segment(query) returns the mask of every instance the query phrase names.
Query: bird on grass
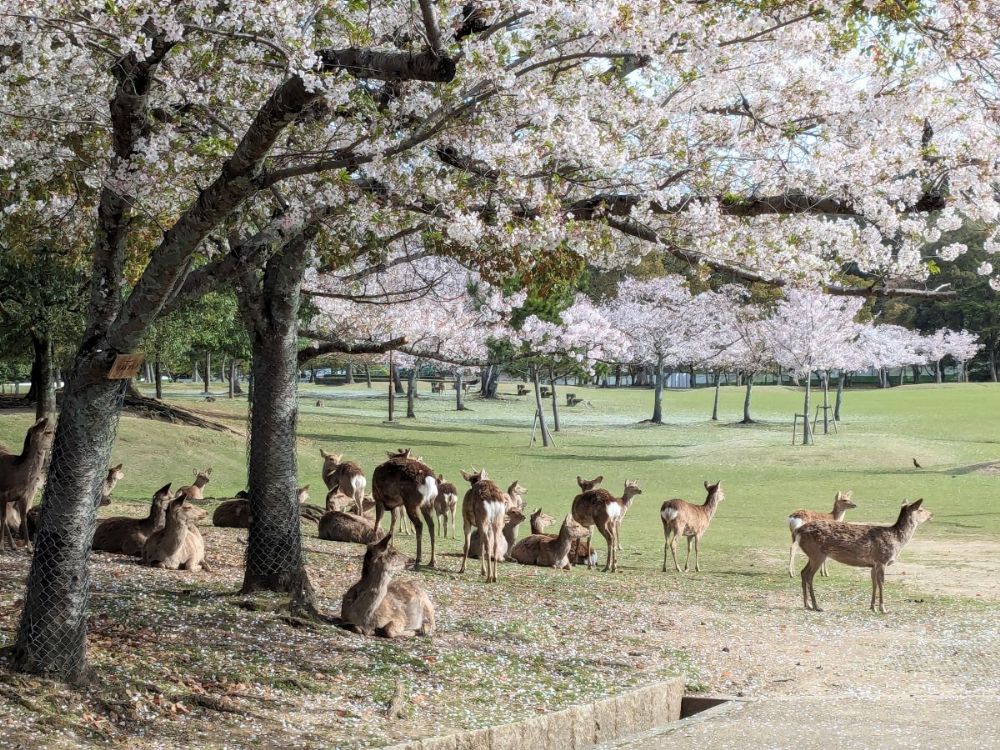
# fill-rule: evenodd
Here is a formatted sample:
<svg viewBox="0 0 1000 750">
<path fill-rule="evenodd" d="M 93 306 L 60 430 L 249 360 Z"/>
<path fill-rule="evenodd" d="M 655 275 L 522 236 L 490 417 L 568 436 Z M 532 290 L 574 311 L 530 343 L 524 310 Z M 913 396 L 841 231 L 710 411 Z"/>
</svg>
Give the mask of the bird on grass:
<svg viewBox="0 0 1000 750">
<path fill-rule="evenodd" d="M 912 461 L 914 467 L 918 469 L 922 468 L 921 464 L 918 462 L 916 458 L 913 458 Z"/>
</svg>

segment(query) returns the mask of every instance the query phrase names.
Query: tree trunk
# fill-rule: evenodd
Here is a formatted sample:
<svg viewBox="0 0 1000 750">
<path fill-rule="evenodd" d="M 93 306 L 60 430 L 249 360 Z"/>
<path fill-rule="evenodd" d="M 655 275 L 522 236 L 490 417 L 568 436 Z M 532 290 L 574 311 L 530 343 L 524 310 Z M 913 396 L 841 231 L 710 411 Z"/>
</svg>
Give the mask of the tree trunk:
<svg viewBox="0 0 1000 750">
<path fill-rule="evenodd" d="M 843 394 L 845 386 L 846 372 L 841 370 L 839 374 L 835 398 L 834 417 L 834 421 L 838 422 L 841 421 L 841 411 L 843 400 Z"/>
<path fill-rule="evenodd" d="M 391 367 L 391 383 L 396 395 L 404 395 L 405 392 L 402 383 L 398 367 Z"/>
<path fill-rule="evenodd" d="M 995 343 L 991 342 L 988 347 L 988 354 L 990 374 L 991 382 L 998 383 L 998 371 L 996 349 Z"/>
<path fill-rule="evenodd" d="M 347 362 L 346 369 L 346 385 L 354 385 L 354 377 L 353 364 Z"/>
<path fill-rule="evenodd" d="M 829 430 L 829 371 L 824 371 L 822 375 L 823 395 L 823 408 L 824 420 L 823 424 L 824 434 L 828 434 Z"/>
<path fill-rule="evenodd" d="M 751 412 L 752 392 L 754 381 L 754 373 L 749 372 L 746 374 L 745 391 L 745 395 L 743 409 L 743 415 L 742 424 L 752 424 L 755 422 L 752 418 Z"/>
<path fill-rule="evenodd" d="M 456 410 L 461 411 L 465 410 L 464 399 L 463 374 L 461 370 L 456 370 L 454 384 L 456 392 Z"/>
<path fill-rule="evenodd" d="M 544 410 L 541 394 L 539 375 L 537 366 L 532 366 L 531 371 L 536 407 L 536 418 L 540 429 L 543 447 L 548 447 L 551 441 L 551 437 L 546 426 Z"/>
<path fill-rule="evenodd" d="M 205 354 L 204 385 L 203 392 L 207 394 L 209 391 L 209 384 L 211 376 L 211 352 L 207 350 Z"/>
<path fill-rule="evenodd" d="M 560 425 L 558 407 L 556 388 L 556 379 L 551 369 L 550 372 L 551 403 L 553 416 L 553 430 L 556 432 L 560 432 Z"/>
<path fill-rule="evenodd" d="M 622 375 L 622 368 L 620 364 L 615 367 L 615 388 L 621 387 Z"/>
<path fill-rule="evenodd" d="M 237 364 L 235 358 L 230 360 L 229 367 L 228 397 L 232 399 L 236 396 L 237 373 Z"/>
<path fill-rule="evenodd" d="M 804 415 L 803 438 L 803 445 L 809 445 L 813 443 L 813 438 L 809 420 L 810 408 L 811 387 L 812 373 L 808 372 L 805 378 Z"/>
<path fill-rule="evenodd" d="M 652 416 L 650 422 L 656 424 L 662 424 L 662 403 L 664 379 L 664 372 L 663 357 L 658 357 L 655 368 L 654 387 L 654 407 Z"/>
<path fill-rule="evenodd" d="M 370 368 L 369 364 L 365 364 L 364 367 L 365 374 L 367 387 L 370 389 L 372 388 L 372 382 Z"/>
<path fill-rule="evenodd" d="M 721 373 L 716 370 L 715 375 L 714 393 L 713 406 L 711 420 L 714 421 L 718 421 L 718 417 L 721 385 Z"/>
<path fill-rule="evenodd" d="M 161 364 L 160 355 L 156 353 L 153 366 L 153 371 L 155 383 L 155 396 L 158 400 L 162 400 L 163 396 L 162 387 Z"/>
<path fill-rule="evenodd" d="M 32 381 L 28 399 L 32 401 L 30 393 L 34 392 L 34 401 L 36 405 L 36 420 L 46 415 L 51 416 L 56 412 L 55 382 L 53 377 L 52 358 L 52 341 L 50 335 L 32 335 L 32 343 L 34 351 L 34 360 L 32 368 Z"/>
<path fill-rule="evenodd" d="M 395 402 L 395 390 L 394 385 L 395 367 L 393 363 L 393 352 L 390 350 L 389 359 L 388 397 L 388 422 L 394 422 Z"/>
<path fill-rule="evenodd" d="M 942 371 L 940 359 L 935 362 L 935 379 L 937 384 L 942 384 Z"/>
<path fill-rule="evenodd" d="M 410 372 L 407 383 L 407 407 L 406 418 L 415 418 L 415 400 L 417 393 L 417 384 L 418 364 L 415 362 Z"/>
</svg>

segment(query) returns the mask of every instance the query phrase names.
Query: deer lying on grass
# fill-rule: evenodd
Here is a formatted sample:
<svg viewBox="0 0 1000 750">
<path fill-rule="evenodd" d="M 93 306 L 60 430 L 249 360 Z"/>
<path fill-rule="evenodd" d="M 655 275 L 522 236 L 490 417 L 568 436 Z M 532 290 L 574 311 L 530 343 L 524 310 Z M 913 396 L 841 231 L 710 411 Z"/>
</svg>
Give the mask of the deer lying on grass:
<svg viewBox="0 0 1000 750">
<path fill-rule="evenodd" d="M 687 555 L 685 561 L 684 572 L 688 571 L 688 565 L 693 540 L 696 560 L 695 571 L 700 572 L 699 544 L 701 538 L 707 530 L 716 512 L 718 506 L 725 498 L 720 481 L 710 486 L 706 481 L 704 485 L 707 492 L 706 502 L 702 505 L 695 505 L 680 499 L 667 500 L 662 504 L 660 513 L 665 540 L 662 572 L 668 571 L 666 559 L 668 547 L 673 558 L 674 566 L 677 572 L 681 571 L 676 559 L 676 544 L 679 536 L 685 536 L 687 544 Z"/>
<path fill-rule="evenodd" d="M 543 512 L 540 506 L 530 517 L 531 534 L 544 534 L 546 528 L 554 522 L 555 518 Z"/>
<path fill-rule="evenodd" d="M 202 501 L 205 499 L 204 488 L 209 482 L 212 471 L 211 467 L 204 470 L 193 469 L 195 480 L 192 485 L 183 486 L 176 491 L 186 497 L 184 507 L 186 513 L 191 520 L 200 520 L 207 517 L 207 511 L 192 504 L 192 501 Z"/>
<path fill-rule="evenodd" d="M 567 514 L 557 536 L 535 533 L 516 543 L 510 550 L 510 558 L 517 563 L 569 570 L 572 566 L 570 553 L 573 542 L 589 535 L 591 530 L 575 521 Z"/>
<path fill-rule="evenodd" d="M 587 564 L 592 565 L 596 564 L 596 551 L 593 551 L 585 538 L 573 537 L 569 548 L 568 559 L 571 564 Z M 555 539 L 556 535 L 546 533 L 546 528 L 554 522 L 555 518 L 546 514 L 539 508 L 530 517 L 531 533 Z"/>
<path fill-rule="evenodd" d="M 377 526 L 373 519 L 351 513 L 334 510 L 323 515 L 318 524 L 318 537 L 323 540 L 364 544 L 371 544 L 381 539 L 383 535 L 381 527 Z"/>
<path fill-rule="evenodd" d="M 152 533 L 146 540 L 142 550 L 142 563 L 150 566 L 173 570 L 183 569 L 196 572 L 206 568 L 204 561 L 205 555 L 204 544 L 201 534 L 196 525 L 190 522 L 184 508 L 185 496 L 180 494 L 169 504 L 164 527 Z"/>
<path fill-rule="evenodd" d="M 642 494 L 635 480 L 626 480 L 622 497 L 616 497 L 603 488 L 598 488 L 587 490 L 576 496 L 572 505 L 572 516 L 576 522 L 590 529 L 596 527 L 608 544 L 608 558 L 603 572 L 617 571 L 617 556 L 620 521 L 632 503 L 635 496 Z M 593 567 L 593 556 L 588 554 L 588 567 Z M 588 545 L 592 547 L 589 541 L 592 537 L 592 530 L 588 534 Z"/>
<path fill-rule="evenodd" d="M 380 541 L 368 546 L 364 559 L 361 579 L 346 592 L 342 601 L 341 618 L 349 629 L 366 636 L 375 635 L 388 638 L 418 635 L 432 635 L 435 627 L 434 608 L 427 594 L 417 583 L 393 580 L 394 576 L 404 569 L 407 561 L 405 556 L 392 547 L 392 534 L 388 534 Z"/>
<path fill-rule="evenodd" d="M 395 508 L 403 508 L 413 525 L 417 539 L 416 567 L 422 563 L 422 539 L 423 521 L 427 524 L 431 548 L 429 567 L 435 567 L 435 533 L 433 517 L 433 503 L 438 493 L 436 473 L 419 459 L 410 458 L 409 449 L 402 449 L 398 454 L 390 454 L 389 460 L 378 466 L 373 473 L 373 493 L 376 511 L 375 524 L 380 527 L 382 517 L 386 511 L 392 512 Z M 397 517 L 393 514 L 390 524 L 389 535 L 393 533 Z"/>
<path fill-rule="evenodd" d="M 437 478 L 438 492 L 434 502 L 435 514 L 441 527 L 443 536 L 447 537 L 449 520 L 451 525 L 452 537 L 454 538 L 456 534 L 455 518 L 458 500 L 457 489 L 454 484 L 445 481 L 443 475 L 438 474 Z"/>
<path fill-rule="evenodd" d="M 43 482 L 46 458 L 50 449 L 54 428 L 51 420 L 44 416 L 28 429 L 21 453 L 15 455 L 0 448 L 0 551 L 9 540 L 11 549 L 17 549 L 9 524 L 15 526 L 26 545 L 30 543 L 27 514 L 36 493 Z"/>
<path fill-rule="evenodd" d="M 509 551 L 517 541 L 517 528 L 526 518 L 522 511 L 516 507 L 512 507 L 506 512 L 505 520 L 501 535 L 498 541 L 498 561 L 509 560 Z M 469 556 L 476 559 L 480 558 L 481 550 L 480 532 L 476 529 L 471 534 Z"/>
<path fill-rule="evenodd" d="M 364 497 L 367 486 L 367 481 L 361 467 L 356 463 L 342 460 L 342 454 L 330 453 L 320 448 L 320 453 L 324 460 L 322 476 L 328 492 L 338 488 L 340 492 L 353 498 L 355 503 L 354 512 L 359 515 L 363 514 Z"/>
<path fill-rule="evenodd" d="M 353 495 L 347 495 L 341 492 L 338 487 L 327 492 L 325 503 L 327 511 L 334 510 L 338 510 L 346 512 L 356 512 L 357 508 Z M 372 495 L 365 495 L 362 502 L 363 510 L 363 515 L 365 515 L 376 506 Z"/>
<path fill-rule="evenodd" d="M 524 503 L 523 496 L 527 493 L 527 489 L 519 484 L 519 481 L 515 480 L 508 488 L 506 493 L 508 500 L 508 507 L 517 509 L 523 511 Z"/>
<path fill-rule="evenodd" d="M 919 525 L 931 519 L 933 514 L 922 507 L 923 498 L 911 503 L 904 502 L 896 522 L 891 526 L 881 526 L 828 521 L 817 521 L 804 524 L 794 532 L 795 540 L 809 559 L 801 574 L 804 608 L 821 611 L 817 604 L 813 582 L 815 574 L 828 557 L 849 566 L 871 568 L 872 590 L 870 609 L 875 612 L 875 599 L 877 590 L 879 612 L 886 613 L 883 597 L 885 568 L 893 563 L 901 550 L 908 542 Z"/>
<path fill-rule="evenodd" d="M 110 517 L 99 522 L 94 535 L 92 550 L 141 557 L 144 545 L 150 535 L 164 527 L 168 508 L 175 497 L 171 492 L 169 483 L 154 493 L 147 517 L 138 519 L 126 517 Z M 183 501 L 184 496 L 179 493 L 175 496 Z"/>
<path fill-rule="evenodd" d="M 858 507 L 851 501 L 852 491 L 837 492 L 832 512 L 828 513 L 818 512 L 805 509 L 798 510 L 789 515 L 787 521 L 791 532 L 792 538 L 789 555 L 789 577 L 795 577 L 793 568 L 795 553 L 798 546 L 795 540 L 795 531 L 806 523 L 823 520 L 843 521 L 846 511 Z M 829 576 L 825 561 L 820 570 L 820 576 Z"/>
<path fill-rule="evenodd" d="M 215 510 L 212 517 L 212 524 L 217 527 L 249 529 L 253 521 L 249 500 L 247 491 L 239 491 L 236 498 L 222 502 Z M 309 484 L 297 489 L 297 496 L 302 516 L 309 520 L 318 520 L 322 513 L 321 508 L 306 505 L 309 498 Z"/>
<path fill-rule="evenodd" d="M 471 484 L 464 496 L 462 506 L 464 537 L 463 557 L 459 572 L 464 574 L 471 545 L 472 528 L 478 529 L 484 542 L 480 574 L 486 576 L 486 582 L 497 582 L 497 562 L 500 556 L 499 550 L 507 508 L 507 495 L 488 476 L 484 469 L 478 472 L 468 473 L 462 471 L 463 477 Z"/>
</svg>

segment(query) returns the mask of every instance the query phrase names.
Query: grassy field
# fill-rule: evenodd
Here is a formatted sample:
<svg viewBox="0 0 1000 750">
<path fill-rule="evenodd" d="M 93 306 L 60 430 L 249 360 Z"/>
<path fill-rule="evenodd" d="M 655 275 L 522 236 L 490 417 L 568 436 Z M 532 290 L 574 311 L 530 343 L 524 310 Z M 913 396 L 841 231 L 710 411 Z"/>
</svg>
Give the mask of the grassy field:
<svg viewBox="0 0 1000 750">
<path fill-rule="evenodd" d="M 941 641 L 941 655 L 983 648 L 980 622 L 996 602 L 977 598 L 975 571 L 963 550 L 974 544 L 995 553 L 1000 525 L 1000 387 L 984 384 L 908 387 L 847 392 L 840 434 L 819 435 L 813 447 L 791 446 L 790 415 L 802 407 L 799 390 L 761 386 L 754 395 L 755 426 L 735 425 L 742 406 L 743 389 L 722 389 L 722 422 L 710 422 L 711 390 L 667 392 L 663 427 L 640 423 L 651 411 L 651 391 L 568 388 L 591 403 L 564 410 L 555 448 L 527 448 L 534 403 L 504 383 L 500 401 L 468 400 L 468 411 L 456 412 L 451 394 L 421 396 L 416 419 L 385 424 L 386 393 L 358 387 L 321 388 L 303 384 L 299 428 L 300 483 L 310 483 L 322 503 L 319 447 L 342 452 L 370 471 L 389 449 L 408 446 L 461 488 L 460 469 L 483 466 L 503 486 L 517 479 L 528 488 L 526 504 L 562 517 L 576 492 L 575 477 L 603 474 L 609 490 L 637 478 L 643 491 L 623 524 L 622 574 L 607 577 L 578 568 L 569 574 L 504 565 L 487 601 L 476 575 L 456 576 L 458 540 L 444 539 L 437 572 L 419 573 L 439 611 L 439 634 L 430 642 L 357 644 L 336 631 L 303 634 L 271 615 L 237 609 L 220 597 L 239 585 L 240 531 L 207 529 L 205 539 L 214 574 L 194 577 L 140 569 L 117 558 L 98 556 L 92 659 L 125 692 L 145 678 L 198 719 L 182 733 L 162 707 L 127 724 L 108 718 L 107 700 L 87 711 L 97 724 L 80 719 L 54 724 L 75 741 L 132 742 L 138 733 L 156 735 L 165 747 L 196 740 L 217 721 L 238 721 L 205 708 L 191 685 L 168 688 L 175 673 L 155 660 L 124 666 L 115 638 L 172 628 L 178 615 L 209 642 L 176 644 L 178 657 L 197 665 L 202 685 L 247 684 L 277 700 L 269 713 L 237 702 L 244 713 L 234 747 L 287 738 L 290 725 L 308 747 L 312 737 L 340 737 L 330 746 L 363 747 L 458 726 L 477 726 L 557 707 L 680 672 L 692 688 L 764 694 L 778 664 L 795 670 L 801 655 L 780 653 L 786 621 L 822 647 L 829 634 L 854 628 L 862 639 L 883 637 L 886 629 L 867 613 L 867 573 L 838 567 L 816 588 L 831 612 L 822 621 L 800 610 L 798 582 L 787 578 L 787 513 L 802 506 L 828 510 L 836 490 L 852 489 L 859 506 L 849 520 L 891 522 L 902 499 L 922 497 L 935 515 L 905 555 L 928 574 L 908 577 L 906 599 L 894 580 L 886 588 L 895 627 L 922 632 L 946 609 L 963 646 Z M 166 482 L 187 483 L 194 468 L 214 467 L 207 495 L 226 498 L 245 486 L 245 445 L 242 437 L 124 416 L 113 456 L 127 471 L 107 512 L 140 514 L 153 491 Z M 658 508 L 669 497 L 703 501 L 702 481 L 722 480 L 727 497 L 702 544 L 702 574 L 684 577 L 660 574 L 663 540 Z M 337 610 L 339 596 L 357 573 L 359 548 L 320 542 L 307 530 L 310 570 L 326 608 Z M 245 400 L 204 402 L 196 391 L 178 388 L 167 397 L 241 430 L 245 422 Z M 13 635 L 21 577 L 0 587 L 0 641 Z M 403 679 L 414 707 L 406 721 L 387 721 L 380 712 Z M 0 443 L 19 445 L 31 414 L 0 411 Z M 939 587 L 931 568 L 972 570 L 972 579 L 960 589 Z M 42 721 L 19 735 L 24 741 L 56 744 Z M 289 647 L 273 660 L 260 657 L 260 643 L 271 641 Z M 321 726 L 295 712 L 304 701 L 314 713 L 329 709 Z M 754 655 L 761 629 L 773 630 L 770 652 Z M 718 660 L 735 653 L 745 639 L 748 656 L 736 666 Z M 961 658 L 947 680 L 962 681 Z M 993 568 L 981 571 L 984 582 L 997 576 Z M 399 545 L 413 551 L 412 538 L 400 538 Z M 50 685 L 52 699 L 68 695 Z M 23 559 L 10 570 L 27 572 Z M 933 602 L 934 611 L 911 602 Z M 836 671 L 833 651 L 826 668 Z M 680 625 L 700 621 L 693 631 Z"/>
</svg>

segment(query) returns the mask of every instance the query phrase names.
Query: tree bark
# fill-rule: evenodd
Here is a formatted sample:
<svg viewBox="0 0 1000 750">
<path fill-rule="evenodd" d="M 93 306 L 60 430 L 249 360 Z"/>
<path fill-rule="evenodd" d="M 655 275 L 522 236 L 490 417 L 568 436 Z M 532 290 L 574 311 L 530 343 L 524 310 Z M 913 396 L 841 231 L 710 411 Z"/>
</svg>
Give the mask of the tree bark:
<svg viewBox="0 0 1000 750">
<path fill-rule="evenodd" d="M 812 372 L 807 372 L 805 379 L 804 414 L 803 439 L 803 445 L 808 445 L 813 444 L 813 437 L 809 417 L 811 389 Z"/>
<path fill-rule="evenodd" d="M 622 375 L 622 368 L 620 364 L 615 367 L 615 388 L 621 387 Z"/>
<path fill-rule="evenodd" d="M 556 388 L 556 379 L 552 371 L 550 370 L 551 403 L 553 416 L 553 430 L 556 432 L 560 432 L 560 425 L 558 407 Z"/>
<path fill-rule="evenodd" d="M 346 385 L 354 385 L 354 375 L 353 364 L 347 362 L 346 369 Z"/>
<path fill-rule="evenodd" d="M 834 421 L 838 422 L 841 421 L 841 410 L 843 402 L 843 395 L 845 386 L 846 372 L 841 370 L 839 374 L 835 398 L 834 417 Z"/>
<path fill-rule="evenodd" d="M 55 383 L 53 375 L 52 358 L 52 340 L 50 335 L 46 334 L 39 335 L 33 334 L 32 339 L 34 354 L 31 389 L 27 397 L 29 401 L 33 400 L 36 406 L 36 419 L 46 416 L 51 416 L 55 414 L 56 410 Z M 34 396 L 32 400 L 32 391 Z"/>
<path fill-rule="evenodd" d="M 418 363 L 414 361 L 414 365 L 411 370 L 408 378 L 407 387 L 407 407 L 406 418 L 415 418 L 415 400 L 417 393 L 417 385 Z"/>
<path fill-rule="evenodd" d="M 161 400 L 163 397 L 162 384 L 161 362 L 160 355 L 157 353 L 154 360 L 153 369 L 155 384 L 155 395 L 156 399 Z"/>
<path fill-rule="evenodd" d="M 536 407 L 536 416 L 541 434 L 543 447 L 548 447 L 551 441 L 551 437 L 546 426 L 544 410 L 541 394 L 538 366 L 531 366 L 531 377 L 533 385 Z"/>
<path fill-rule="evenodd" d="M 211 376 L 211 351 L 205 351 L 204 381 L 203 393 L 209 393 L 209 384 Z"/>
<path fill-rule="evenodd" d="M 396 395 L 404 395 L 405 392 L 402 383 L 398 367 L 393 366 L 391 369 L 391 382 Z"/>
<path fill-rule="evenodd" d="M 372 382 L 370 368 L 369 364 L 365 364 L 364 369 L 366 380 L 367 387 L 370 389 L 372 388 Z"/>
<path fill-rule="evenodd" d="M 713 406 L 711 420 L 714 421 L 718 421 L 719 408 L 721 384 L 721 373 L 717 370 L 715 373 L 714 393 Z"/>
<path fill-rule="evenodd" d="M 942 384 L 942 371 L 940 359 L 935 362 L 935 379 L 937 384 Z"/>
<path fill-rule="evenodd" d="M 463 375 L 462 371 L 459 368 L 455 373 L 455 377 L 454 384 L 456 392 L 456 410 L 460 411 L 465 410 L 464 398 Z"/>
<path fill-rule="evenodd" d="M 742 424 L 751 424 L 755 423 L 751 414 L 752 392 L 754 381 L 754 372 L 747 372 L 745 380 L 745 395 L 743 409 L 743 415 Z"/>
<path fill-rule="evenodd" d="M 235 358 L 231 358 L 229 364 L 228 398 L 232 399 L 236 396 L 237 373 L 237 364 Z"/>
<path fill-rule="evenodd" d="M 823 403 L 824 423 L 823 421 L 824 434 L 828 434 L 829 430 L 829 371 L 825 371 L 822 373 L 823 397 Z"/>
<path fill-rule="evenodd" d="M 655 369 L 654 384 L 654 404 L 653 413 L 650 422 L 656 424 L 662 424 L 662 403 L 664 380 L 664 371 L 663 356 L 657 358 Z"/>
</svg>

